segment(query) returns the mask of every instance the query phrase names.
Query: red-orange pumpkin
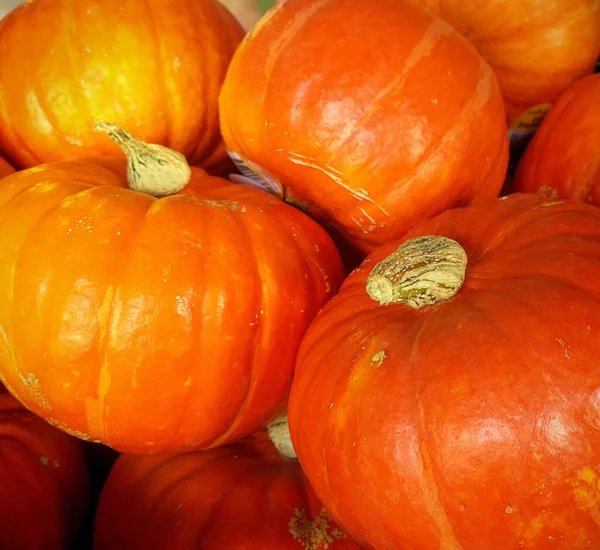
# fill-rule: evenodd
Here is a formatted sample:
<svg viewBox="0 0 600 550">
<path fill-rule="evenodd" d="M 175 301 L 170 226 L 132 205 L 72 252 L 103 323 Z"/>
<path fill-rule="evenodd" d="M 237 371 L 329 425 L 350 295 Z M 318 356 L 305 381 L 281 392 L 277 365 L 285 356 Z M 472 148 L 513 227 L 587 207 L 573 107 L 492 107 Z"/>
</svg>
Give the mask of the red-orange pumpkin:
<svg viewBox="0 0 600 550">
<path fill-rule="evenodd" d="M 188 167 L 183 156 L 167 149 L 142 144 L 111 126 L 108 130 L 130 154 L 129 184 L 140 191 L 127 189 L 126 160 L 118 156 L 50 164 L 17 173 L 0 181 L 0 343 L 0 380 L 31 410 L 70 433 L 130 452 L 167 452 L 215 445 L 249 434 L 284 410 L 299 342 L 313 317 L 342 281 L 343 273 L 340 257 L 326 233 L 306 215 L 259 189 L 208 176 L 201 169 Z M 146 193 L 169 194 L 184 186 L 188 186 L 175 195 L 156 198 Z"/>
<path fill-rule="evenodd" d="M 310 483 L 334 519 L 367 548 L 381 550 L 413 549 L 512 550 L 520 548 L 581 550 L 600 547 L 600 373 L 600 209 L 576 202 L 547 202 L 534 194 L 515 194 L 495 203 L 451 210 L 416 227 L 401 241 L 383 246 L 368 258 L 315 320 L 301 345 L 288 411 L 293 444 Z"/>
<path fill-rule="evenodd" d="M 27 410 L 0 386 L 0 548 L 8 550 L 64 550 L 81 548 L 81 536 L 86 522 L 89 495 L 88 476 L 81 442 L 50 426 Z"/>
<path fill-rule="evenodd" d="M 24 168 L 59 160 L 115 154 L 117 148 L 92 132 L 93 124 L 100 120 L 113 121 L 145 141 L 162 144 L 182 152 L 190 162 L 212 171 L 220 171 L 227 158 L 218 127 L 217 97 L 230 59 L 244 32 L 232 15 L 217 0 L 190 0 L 152 2 L 111 0 L 32 0 L 25 3 L 5 18 L 0 26 L 0 152 L 17 167 Z"/>
<path fill-rule="evenodd" d="M 600 50 L 600 2 L 593 0 L 483 0 L 468 3 L 463 0 L 419 0 L 465 35 L 491 64 L 497 75 L 505 102 L 508 121 L 513 122 L 520 115 L 532 107 L 553 102 L 572 82 L 593 72 Z"/>
<path fill-rule="evenodd" d="M 0 157 L 0 179 L 6 176 L 15 172 L 14 168 L 10 165 L 7 161 Z"/>
<path fill-rule="evenodd" d="M 513 185 L 516 191 L 529 192 L 537 192 L 550 198 L 569 198 L 586 202 L 600 207 L 600 74 L 595 74 L 579 81 L 573 85 L 559 98 L 550 111 L 526 150 L 518 166 Z"/>
<path fill-rule="evenodd" d="M 496 78 L 488 65 L 464 37 L 415 2 L 403 0 L 343 0 L 291 0 L 268 12 L 236 51 L 226 77 L 220 98 L 221 129 L 228 148 L 247 174 L 254 170 L 258 181 L 318 219 L 334 233 L 365 251 L 397 237 L 420 221 L 453 206 L 467 204 L 498 195 L 507 168 L 507 139 L 503 105 Z"/>
<path fill-rule="evenodd" d="M 154 457 L 122 455 L 113 468 L 102 493 L 95 521 L 94 550 L 163 550 L 170 548 L 181 550 L 315 550 L 358 550 L 358 546 L 337 528 L 311 489 L 297 461 L 282 458 L 263 432 L 253 438 L 212 450 Z"/>
</svg>

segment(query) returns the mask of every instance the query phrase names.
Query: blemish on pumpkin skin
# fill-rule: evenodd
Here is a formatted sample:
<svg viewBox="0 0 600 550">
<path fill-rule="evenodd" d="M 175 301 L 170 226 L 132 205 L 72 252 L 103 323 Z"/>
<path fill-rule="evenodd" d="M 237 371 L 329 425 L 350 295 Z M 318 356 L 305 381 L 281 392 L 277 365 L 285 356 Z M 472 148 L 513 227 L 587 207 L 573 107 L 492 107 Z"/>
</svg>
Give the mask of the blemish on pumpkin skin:
<svg viewBox="0 0 600 550">
<path fill-rule="evenodd" d="M 45 456 L 41 456 L 43 457 L 39 457 L 40 462 L 45 466 L 47 466 L 49 462 L 49 458 Z"/>
<path fill-rule="evenodd" d="M 333 522 L 328 512 L 323 508 L 313 521 L 308 516 L 306 510 L 302 509 L 296 508 L 288 523 L 289 531 L 293 538 L 306 550 L 314 550 L 327 549 L 337 540 L 347 537 Z"/>
<path fill-rule="evenodd" d="M 23 374 L 19 373 L 23 387 L 27 393 L 38 406 L 45 410 L 53 410 L 46 395 L 42 390 L 38 378 L 33 373 L 29 373 L 26 377 Z"/>
<path fill-rule="evenodd" d="M 387 357 L 385 351 L 386 350 L 381 350 L 376 353 L 372 356 L 371 363 L 377 367 L 381 366 Z"/>
<path fill-rule="evenodd" d="M 570 481 L 573 491 L 576 507 L 580 510 L 589 512 L 592 520 L 600 527 L 600 479 L 594 469 L 588 467 L 584 467 L 578 472 L 577 476 Z"/>
</svg>

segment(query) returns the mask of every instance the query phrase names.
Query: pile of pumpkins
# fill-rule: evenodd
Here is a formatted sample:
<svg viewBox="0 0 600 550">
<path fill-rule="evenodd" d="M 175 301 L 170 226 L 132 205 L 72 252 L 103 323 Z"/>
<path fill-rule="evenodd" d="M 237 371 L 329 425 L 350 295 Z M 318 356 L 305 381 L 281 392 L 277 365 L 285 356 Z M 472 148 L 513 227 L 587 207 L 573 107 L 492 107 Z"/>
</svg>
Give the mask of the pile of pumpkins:
<svg viewBox="0 0 600 550">
<path fill-rule="evenodd" d="M 248 30 L 217 0 L 29 0 L 0 22 L 0 447 L 0 549 L 15 550 L 327 550 L 444 550 L 591 549 L 600 547 L 600 74 L 594 74 L 600 51 L 600 3 L 596 0 L 281 0 Z"/>
</svg>

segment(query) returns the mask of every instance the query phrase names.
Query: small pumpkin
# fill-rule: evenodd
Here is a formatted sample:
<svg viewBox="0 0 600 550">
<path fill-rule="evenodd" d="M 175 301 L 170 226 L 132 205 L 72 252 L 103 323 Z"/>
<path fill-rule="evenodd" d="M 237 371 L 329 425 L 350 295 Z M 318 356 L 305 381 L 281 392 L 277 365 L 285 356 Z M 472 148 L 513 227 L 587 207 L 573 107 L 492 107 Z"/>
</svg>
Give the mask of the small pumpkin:
<svg viewBox="0 0 600 550">
<path fill-rule="evenodd" d="M 364 252 L 400 236 L 413 225 L 452 206 L 468 204 L 495 197 L 501 189 L 507 166 L 508 141 L 502 101 L 495 74 L 470 43 L 428 10 L 408 0 L 370 0 L 366 9 L 364 0 L 292 0 L 273 8 L 250 32 L 232 59 L 220 96 L 221 131 L 230 153 L 242 172 L 320 221 L 342 243 L 346 242 Z"/>
<path fill-rule="evenodd" d="M 89 501 L 88 476 L 81 442 L 54 428 L 27 410 L 0 386 L 0 548 L 10 550 L 63 550 L 80 548 L 81 538 L 86 523 Z"/>
<path fill-rule="evenodd" d="M 600 50 L 600 3 L 596 0 L 559 0 L 551 2 L 544 0 L 480 0 L 476 2 L 466 2 L 462 0 L 418 0 L 452 25 L 469 39 L 495 70 L 505 102 L 508 122 L 513 123 L 529 110 L 537 106 L 544 107 L 555 100 L 573 82 L 593 72 Z"/>
<path fill-rule="evenodd" d="M 175 452 L 225 443 L 251 433 L 284 410 L 299 342 L 311 320 L 327 299 L 335 293 L 344 275 L 340 257 L 327 233 L 303 213 L 259 189 L 209 176 L 201 169 L 189 167 L 181 154 L 157 145 L 145 145 L 112 124 L 98 124 L 127 151 L 128 157 L 107 157 L 50 164 L 19 172 L 0 181 L 0 289 L 0 379 L 29 409 L 69 433 L 108 445 L 121 452 Z"/>
<path fill-rule="evenodd" d="M 91 131 L 96 120 L 114 121 L 145 141 L 165 145 L 183 153 L 191 163 L 217 173 L 229 164 L 218 126 L 217 98 L 230 58 L 245 32 L 230 12 L 216 0 L 184 0 L 177 2 L 148 2 L 112 0 L 32 0 L 18 7 L 5 18 L 0 27 L 0 153 L 20 169 L 60 160 L 116 154 L 116 148 Z"/>
<path fill-rule="evenodd" d="M 127 550 L 135 548 L 162 550 L 166 548 L 215 550 L 232 549 L 257 550 L 358 550 L 358 546 L 336 526 L 311 489 L 297 461 L 280 455 L 264 431 L 242 441 L 215 449 L 173 455 L 151 456 L 122 455 L 117 461 L 103 489 L 95 520 L 94 535 L 94 550 Z"/>
<path fill-rule="evenodd" d="M 594 74 L 575 83 L 559 98 L 550 111 L 519 162 L 515 176 L 514 187 L 516 191 L 539 193 L 549 198 L 568 198 L 586 202 L 600 207 L 600 74 Z"/>
<path fill-rule="evenodd" d="M 415 227 L 401 240 L 379 248 L 356 270 L 311 325 L 299 353 L 288 409 L 290 433 L 302 467 L 316 493 L 337 523 L 366 548 L 379 550 L 448 548 L 510 550 L 521 548 L 582 550 L 600 546 L 598 515 L 600 465 L 600 209 L 572 201 L 548 201 L 534 194 L 514 194 L 496 202 L 451 210 Z"/>
</svg>

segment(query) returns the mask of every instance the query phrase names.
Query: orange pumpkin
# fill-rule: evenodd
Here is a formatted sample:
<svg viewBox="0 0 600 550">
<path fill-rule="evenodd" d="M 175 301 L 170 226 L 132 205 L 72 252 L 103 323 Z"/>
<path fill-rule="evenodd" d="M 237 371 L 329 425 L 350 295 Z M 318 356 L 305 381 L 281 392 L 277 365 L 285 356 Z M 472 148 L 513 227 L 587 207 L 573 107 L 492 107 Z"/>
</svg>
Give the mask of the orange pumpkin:
<svg viewBox="0 0 600 550">
<path fill-rule="evenodd" d="M 333 233 L 364 252 L 401 235 L 418 222 L 452 206 L 467 204 L 498 196 L 507 168 L 507 136 L 502 99 L 493 71 L 467 40 L 424 8 L 408 0 L 369 0 L 367 8 L 364 0 L 291 0 L 273 9 L 253 28 L 234 56 L 220 95 L 221 128 L 232 157 L 246 174 L 319 220 Z"/>
<path fill-rule="evenodd" d="M 15 172 L 14 168 L 6 161 L 0 157 L 0 179 L 6 176 Z"/>
<path fill-rule="evenodd" d="M 210 176 L 198 168 L 190 168 L 179 153 L 154 145 L 144 145 L 112 125 L 102 125 L 129 154 L 129 168 L 123 157 L 106 157 L 45 165 L 11 175 L 0 182 L 0 289 L 0 380 L 32 411 L 72 434 L 103 443 L 123 452 L 172 452 L 224 443 L 252 432 L 284 410 L 297 350 L 308 324 L 327 299 L 334 294 L 343 277 L 341 261 L 328 234 L 304 214 L 263 191 Z"/>
<path fill-rule="evenodd" d="M 347 279 L 337 296 L 327 304 L 307 332 L 298 357 L 288 410 L 293 445 L 311 485 L 335 520 L 366 549 L 562 550 L 600 548 L 599 502 L 600 494 L 600 209 L 572 201 L 549 201 L 533 194 L 514 194 L 496 202 L 450 210 L 413 228 L 402 240 L 379 248 Z"/>
<path fill-rule="evenodd" d="M 183 153 L 191 163 L 212 171 L 220 171 L 228 162 L 218 127 L 217 97 L 231 57 L 243 34 L 243 29 L 225 7 L 215 0 L 184 0 L 177 2 L 152 2 L 109 0 L 33 0 L 24 3 L 5 18 L 0 26 L 0 152 L 17 167 L 25 168 L 48 162 L 95 156 L 116 154 L 116 148 L 91 131 L 98 119 L 114 121 L 145 141 L 165 145 Z"/>
<path fill-rule="evenodd" d="M 452 25 L 472 42 L 496 71 L 506 106 L 507 118 L 510 124 L 531 108 L 553 102 L 572 82 L 593 72 L 600 50 L 600 2 L 593 0 L 483 0 L 468 3 L 463 0 L 418 0 Z"/>
<path fill-rule="evenodd" d="M 27 410 L 0 386 L 0 548 L 8 550 L 64 550 L 81 548 L 81 539 L 85 525 L 89 502 L 88 476 L 81 442 L 50 426 Z"/>
<path fill-rule="evenodd" d="M 174 455 L 148 456 L 121 455 L 112 470 L 102 492 L 95 520 L 94 537 L 94 550 L 128 550 L 132 549 L 161 550 L 172 548 L 179 550 L 310 550 L 358 550 L 358 545 L 350 539 L 336 526 L 311 489 L 297 461 L 281 457 L 263 431 L 251 438 L 216 449 Z"/>
<path fill-rule="evenodd" d="M 595 74 L 576 82 L 559 98 L 550 111 L 523 155 L 517 168 L 513 185 L 516 191 L 539 193 L 549 198 L 569 198 L 586 202 L 600 207 L 600 74 Z"/>
</svg>

